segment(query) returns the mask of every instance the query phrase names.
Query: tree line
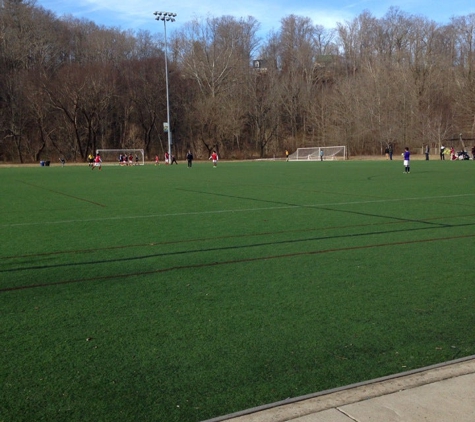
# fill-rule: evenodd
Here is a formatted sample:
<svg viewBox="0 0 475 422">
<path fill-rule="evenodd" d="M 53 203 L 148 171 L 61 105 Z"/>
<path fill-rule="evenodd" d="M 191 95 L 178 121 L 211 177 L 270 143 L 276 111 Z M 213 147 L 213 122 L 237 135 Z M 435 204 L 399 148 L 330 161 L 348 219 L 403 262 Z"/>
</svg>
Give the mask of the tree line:
<svg viewBox="0 0 475 422">
<path fill-rule="evenodd" d="M 174 28 L 168 40 L 168 66 L 170 117 L 174 154 L 182 159 L 190 148 L 197 158 L 207 158 L 215 148 L 224 159 L 283 156 L 283 151 L 305 146 L 346 145 L 350 155 L 381 154 L 390 142 L 397 148 L 435 146 L 461 135 L 474 139 L 475 125 L 475 14 L 451 18 L 449 24 L 439 24 L 422 16 L 409 15 L 397 8 L 390 8 L 382 18 L 376 18 L 368 11 L 331 29 L 312 24 L 311 18 L 292 15 L 281 18 L 280 29 L 271 32 L 263 39 L 258 36 L 260 25 L 254 17 L 240 18 L 227 16 L 196 19 Z M 81 162 L 98 148 L 128 149 L 143 148 L 148 159 L 167 150 L 167 135 L 162 127 L 167 118 L 164 42 L 162 32 L 128 31 L 100 26 L 90 21 L 66 16 L 60 18 L 31 1 L 3 0 L 0 5 L 0 161 L 22 163 L 62 157 L 69 161 Z"/>
</svg>

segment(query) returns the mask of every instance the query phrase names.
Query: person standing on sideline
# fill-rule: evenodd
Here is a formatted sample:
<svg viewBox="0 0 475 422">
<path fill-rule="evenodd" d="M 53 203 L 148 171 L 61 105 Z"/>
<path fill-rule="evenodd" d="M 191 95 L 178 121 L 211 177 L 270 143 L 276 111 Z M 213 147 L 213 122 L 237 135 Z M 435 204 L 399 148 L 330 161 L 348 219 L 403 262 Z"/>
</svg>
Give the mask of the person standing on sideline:
<svg viewBox="0 0 475 422">
<path fill-rule="evenodd" d="M 286 161 L 289 161 L 289 151 L 286 149 L 285 151 Z"/>
<path fill-rule="evenodd" d="M 159 156 L 160 155 L 156 154 L 155 159 L 155 166 L 159 165 Z"/>
<path fill-rule="evenodd" d="M 388 149 L 389 147 L 389 159 L 392 160 L 393 158 L 393 147 L 391 143 L 390 142 Z"/>
<path fill-rule="evenodd" d="M 321 148 L 320 150 L 320 161 L 323 161 L 324 157 L 323 159 L 324 155 L 324 152 Z"/>
<path fill-rule="evenodd" d="M 210 159 L 212 159 L 213 164 L 213 168 L 216 168 L 217 167 L 218 155 L 215 150 L 214 152 L 213 150 L 213 152 L 209 158 Z"/>
<path fill-rule="evenodd" d="M 166 151 L 164 155 L 165 165 L 168 165 L 169 163 L 169 153 L 167 152 Z"/>
<path fill-rule="evenodd" d="M 441 160 L 445 160 L 445 146 L 442 145 L 440 149 L 440 158 Z"/>
<path fill-rule="evenodd" d="M 389 159 L 389 147 L 390 146 L 386 147 L 385 152 L 385 156 L 388 161 Z"/>
<path fill-rule="evenodd" d="M 426 158 L 424 159 L 429 160 L 430 147 L 428 143 L 425 148 L 425 156 Z"/>
<path fill-rule="evenodd" d="M 174 164 L 172 163 L 178 164 L 175 156 L 172 154 L 171 165 Z"/>
<path fill-rule="evenodd" d="M 92 168 L 93 171 L 95 167 L 98 167 L 99 171 L 100 170 L 102 169 L 101 162 L 102 164 L 102 160 L 99 154 L 98 152 L 94 160 L 94 164 Z"/>
<path fill-rule="evenodd" d="M 410 173 L 410 152 L 408 147 L 406 147 L 404 153 L 403 152 L 404 161 L 404 165 L 405 169 L 404 173 Z"/>
<path fill-rule="evenodd" d="M 193 155 L 189 149 L 188 152 L 186 156 L 187 161 L 188 165 L 188 167 L 192 167 Z"/>
</svg>

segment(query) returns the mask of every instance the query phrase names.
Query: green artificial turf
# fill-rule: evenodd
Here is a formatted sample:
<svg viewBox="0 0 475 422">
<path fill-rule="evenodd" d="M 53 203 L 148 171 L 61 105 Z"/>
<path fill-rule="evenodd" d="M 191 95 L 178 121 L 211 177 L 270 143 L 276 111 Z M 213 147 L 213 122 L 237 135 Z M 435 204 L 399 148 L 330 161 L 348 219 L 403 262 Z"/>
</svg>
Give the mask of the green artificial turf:
<svg viewBox="0 0 475 422">
<path fill-rule="evenodd" d="M 220 163 L 215 170 L 210 163 L 197 163 L 190 169 L 182 164 L 175 166 L 106 167 L 92 172 L 87 166 L 0 168 L 0 225 L 3 237 L 0 249 L 0 329 L 1 357 L 0 421 L 54 420 L 59 421 L 200 421 L 244 409 L 475 354 L 475 290 L 473 286 L 474 205 L 473 162 L 414 161 L 409 175 L 403 174 L 402 161 Z"/>
</svg>

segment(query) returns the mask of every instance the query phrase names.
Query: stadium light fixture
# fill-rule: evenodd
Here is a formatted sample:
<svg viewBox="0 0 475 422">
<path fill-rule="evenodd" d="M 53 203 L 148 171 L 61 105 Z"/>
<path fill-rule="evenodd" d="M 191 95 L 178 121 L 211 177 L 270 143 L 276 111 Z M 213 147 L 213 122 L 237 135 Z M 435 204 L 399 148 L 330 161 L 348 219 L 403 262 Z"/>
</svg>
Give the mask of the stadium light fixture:
<svg viewBox="0 0 475 422">
<path fill-rule="evenodd" d="M 172 140 L 170 120 L 169 90 L 168 72 L 167 45 L 166 22 L 174 22 L 177 15 L 176 13 L 168 12 L 163 12 L 155 11 L 154 13 L 156 21 L 163 21 L 164 27 L 165 51 L 165 65 L 166 87 L 166 92 L 167 114 L 167 125 L 168 145 L 169 163 L 172 155 Z"/>
</svg>

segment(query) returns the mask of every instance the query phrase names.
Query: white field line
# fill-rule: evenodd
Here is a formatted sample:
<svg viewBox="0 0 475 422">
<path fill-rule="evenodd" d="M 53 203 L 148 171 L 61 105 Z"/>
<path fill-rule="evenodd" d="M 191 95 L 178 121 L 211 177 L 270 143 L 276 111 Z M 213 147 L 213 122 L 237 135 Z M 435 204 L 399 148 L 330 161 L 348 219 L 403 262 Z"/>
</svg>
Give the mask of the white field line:
<svg viewBox="0 0 475 422">
<path fill-rule="evenodd" d="M 76 219 L 52 221 L 29 222 L 17 223 L 10 223 L 0 224 L 0 228 L 19 227 L 41 225 L 68 224 L 77 223 L 122 220 L 147 219 L 201 215 L 250 212 L 265 211 L 280 210 L 300 208 L 320 208 L 332 206 L 361 205 L 365 204 L 412 201 L 445 199 L 475 196 L 475 194 L 468 194 L 448 195 L 428 197 L 415 197 L 375 200 L 327 203 L 308 205 L 294 205 L 270 207 L 222 210 L 173 213 L 155 214 L 128 216 L 102 217 L 90 219 Z"/>
</svg>

